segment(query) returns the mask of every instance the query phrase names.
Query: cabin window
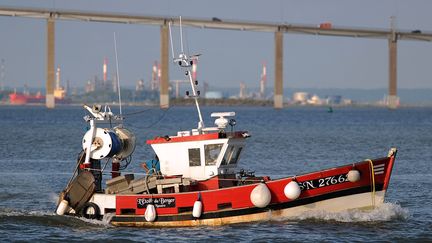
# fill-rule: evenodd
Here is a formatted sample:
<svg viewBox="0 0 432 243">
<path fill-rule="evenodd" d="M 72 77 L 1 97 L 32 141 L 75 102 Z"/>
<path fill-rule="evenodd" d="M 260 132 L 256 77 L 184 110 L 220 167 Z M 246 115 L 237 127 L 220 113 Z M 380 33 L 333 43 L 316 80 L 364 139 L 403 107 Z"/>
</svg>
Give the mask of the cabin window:
<svg viewBox="0 0 432 243">
<path fill-rule="evenodd" d="M 198 148 L 193 148 L 189 149 L 189 165 L 192 166 L 201 166 L 200 151 L 200 149 Z"/>
<path fill-rule="evenodd" d="M 217 161 L 219 155 L 222 148 L 223 144 L 210 144 L 204 146 L 205 154 L 205 165 L 215 165 Z"/>
<path fill-rule="evenodd" d="M 236 164 L 239 158 L 240 154 L 242 150 L 242 147 L 233 146 L 229 146 L 225 154 L 221 164 L 222 165 Z"/>
<path fill-rule="evenodd" d="M 242 150 L 242 147 L 237 147 L 237 148 L 233 153 L 233 155 L 229 163 L 230 164 L 236 164 L 239 158 L 240 154 Z"/>
<path fill-rule="evenodd" d="M 222 161 L 221 165 L 227 165 L 229 160 L 231 159 L 232 153 L 234 148 L 233 146 L 229 146 L 227 149 Z"/>
</svg>

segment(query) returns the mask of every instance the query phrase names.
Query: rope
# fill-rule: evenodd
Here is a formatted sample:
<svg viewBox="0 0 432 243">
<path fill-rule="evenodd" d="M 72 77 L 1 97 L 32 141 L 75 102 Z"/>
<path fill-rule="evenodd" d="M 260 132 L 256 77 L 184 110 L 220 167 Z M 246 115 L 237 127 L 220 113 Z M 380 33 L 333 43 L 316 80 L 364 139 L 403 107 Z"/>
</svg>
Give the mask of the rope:
<svg viewBox="0 0 432 243">
<path fill-rule="evenodd" d="M 161 116 L 160 116 L 158 120 L 150 124 L 149 126 L 145 127 L 147 129 L 152 127 L 158 123 L 164 118 L 167 113 L 172 107 L 171 105 L 169 108 L 165 109 Z"/>
<path fill-rule="evenodd" d="M 101 170 L 100 170 L 102 173 L 102 175 L 104 171 L 108 164 L 111 160 L 111 158 L 107 160 L 106 160 L 105 164 Z"/>
<path fill-rule="evenodd" d="M 163 112 L 156 121 L 145 127 L 143 128 L 147 129 L 152 127 L 158 123 L 164 118 L 166 114 L 174 105 L 172 105 L 166 109 L 165 108 Z M 123 117 L 135 115 L 143 113 L 154 109 L 152 108 L 147 108 L 149 109 L 140 110 L 142 111 L 133 112 L 125 114 L 124 115 Z"/>
<path fill-rule="evenodd" d="M 79 168 L 79 166 L 84 158 L 85 153 L 83 152 L 84 153 L 80 153 L 80 157 L 77 162 L 76 165 L 74 172 L 72 176 L 69 180 L 67 184 L 66 188 L 69 189 L 70 184 L 73 179 L 74 179 L 77 172 Z"/>
<path fill-rule="evenodd" d="M 147 108 L 149 109 L 140 110 L 142 111 L 133 112 L 125 114 L 123 115 L 125 116 L 129 116 L 138 114 L 146 112 L 150 110 L 152 110 L 152 108 Z"/>
<path fill-rule="evenodd" d="M 372 203 L 372 207 L 375 208 L 375 185 L 374 172 L 373 161 L 369 159 L 365 160 L 368 161 L 370 166 L 371 178 L 370 176 L 371 180 L 371 189 Z"/>
<path fill-rule="evenodd" d="M 106 171 L 99 169 L 86 168 L 86 170 L 93 171 L 97 171 L 102 172 L 102 174 L 108 175 L 112 172 L 121 172 L 125 174 L 129 174 L 129 173 L 138 175 L 142 175 L 147 176 L 152 174 L 148 173 L 142 173 L 130 171 Z M 245 180 L 238 179 L 226 179 L 220 178 L 217 180 L 224 181 L 234 181 L 251 182 L 260 182 L 263 180 L 259 179 L 243 179 Z M 150 169 L 149 172 L 151 171 Z"/>
<path fill-rule="evenodd" d="M 113 172 L 121 172 L 126 174 L 133 173 L 131 174 L 142 175 L 148 175 L 148 173 L 139 173 L 131 171 L 109 171 L 101 169 L 97 169 L 88 168 L 84 169 L 90 171 L 95 171 L 102 172 L 102 174 L 107 175 L 111 174 Z"/>
</svg>

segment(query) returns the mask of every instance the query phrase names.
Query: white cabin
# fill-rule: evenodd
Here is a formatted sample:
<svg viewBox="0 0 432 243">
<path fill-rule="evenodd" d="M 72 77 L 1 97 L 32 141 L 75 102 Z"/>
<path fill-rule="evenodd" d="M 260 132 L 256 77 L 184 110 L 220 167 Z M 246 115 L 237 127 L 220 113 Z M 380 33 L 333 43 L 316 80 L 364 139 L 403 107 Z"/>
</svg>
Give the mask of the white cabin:
<svg viewBox="0 0 432 243">
<path fill-rule="evenodd" d="M 147 141 L 152 147 L 159 159 L 161 172 L 164 176 L 181 176 L 199 180 L 205 180 L 220 174 L 234 174 L 240 157 L 245 145 L 245 139 L 250 135 L 246 132 L 224 132 L 228 121 L 224 116 L 235 116 L 234 112 L 228 113 L 213 113 L 211 117 L 219 117 L 215 122 L 219 127 L 205 128 L 200 131 L 194 129 L 191 131 L 182 131 L 178 132 L 177 136 L 156 137 L 155 139 Z"/>
</svg>

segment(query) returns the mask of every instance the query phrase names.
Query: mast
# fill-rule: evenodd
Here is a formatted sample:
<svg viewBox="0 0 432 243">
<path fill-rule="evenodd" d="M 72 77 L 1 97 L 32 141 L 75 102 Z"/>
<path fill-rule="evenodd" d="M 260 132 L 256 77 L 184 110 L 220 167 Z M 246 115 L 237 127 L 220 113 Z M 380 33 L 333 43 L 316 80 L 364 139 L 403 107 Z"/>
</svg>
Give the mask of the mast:
<svg viewBox="0 0 432 243">
<path fill-rule="evenodd" d="M 192 95 L 189 95 L 189 91 L 185 94 L 194 99 L 199 119 L 197 128 L 200 133 L 205 126 L 202 118 L 202 114 L 200 108 L 198 100 L 201 91 L 197 91 L 196 87 L 198 84 L 198 80 L 193 80 L 192 73 L 192 67 L 200 55 L 200 54 L 196 55 L 188 56 L 184 53 L 182 33 L 181 15 L 179 24 L 180 26 L 181 48 L 181 52 L 178 57 L 179 58 L 174 58 L 174 55 L 172 37 L 171 38 L 171 46 L 173 58 L 173 62 L 176 63 L 185 70 L 185 77 L 189 80 L 191 87 L 192 91 Z M 169 24 L 170 35 L 171 37 L 171 21 Z"/>
<path fill-rule="evenodd" d="M 191 68 L 191 63 L 193 63 L 193 60 L 189 58 L 189 67 L 188 65 L 187 70 L 185 73 L 186 75 L 189 79 L 191 86 L 193 95 L 191 96 L 194 98 L 199 118 L 198 129 L 200 132 L 204 127 L 204 123 L 202 117 L 198 100 L 199 96 L 199 90 L 197 93 L 196 89 L 196 85 L 199 83 L 196 80 L 194 81 L 192 77 Z"/>
</svg>

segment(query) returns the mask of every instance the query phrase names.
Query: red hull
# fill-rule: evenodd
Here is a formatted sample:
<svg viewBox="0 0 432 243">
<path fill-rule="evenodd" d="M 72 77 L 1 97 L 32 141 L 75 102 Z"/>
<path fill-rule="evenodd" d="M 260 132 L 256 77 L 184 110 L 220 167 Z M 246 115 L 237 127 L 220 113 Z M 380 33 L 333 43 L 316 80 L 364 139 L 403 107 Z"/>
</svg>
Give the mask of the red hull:
<svg viewBox="0 0 432 243">
<path fill-rule="evenodd" d="M 28 98 L 27 95 L 20 94 L 14 93 L 10 93 L 9 96 L 10 104 L 17 105 L 23 105 L 27 103 L 28 102 Z"/>
<path fill-rule="evenodd" d="M 111 223 L 120 226 L 182 226 L 197 225 L 196 219 L 192 217 L 192 209 L 196 200 L 200 197 L 203 205 L 203 212 L 199 220 L 203 221 L 222 218 L 237 217 L 248 219 L 247 215 L 253 215 L 273 211 L 278 211 L 331 199 L 364 193 L 385 193 L 389 183 L 395 155 L 371 161 L 365 161 L 349 165 L 278 180 L 269 180 L 264 182 L 271 193 L 271 203 L 264 208 L 258 208 L 253 205 L 250 198 L 251 192 L 258 184 L 253 184 L 241 186 L 235 186 L 219 189 L 214 189 L 227 181 L 221 177 L 214 177 L 201 183 L 200 188 L 209 188 L 210 190 L 168 194 L 138 195 L 117 195 L 115 213 Z M 147 200 L 162 201 L 170 200 L 174 203 L 166 205 L 156 205 L 157 220 L 153 222 L 147 222 L 144 216 L 146 208 L 139 203 Z M 296 180 L 302 190 L 298 199 L 291 200 L 284 195 L 284 187 L 292 180 Z M 358 170 L 361 176 L 359 181 L 355 182 L 348 181 L 346 174 L 353 169 Z M 372 207 L 375 202 L 369 195 L 367 200 Z"/>
<path fill-rule="evenodd" d="M 30 95 L 15 93 L 10 93 L 9 96 L 10 104 L 15 105 L 35 104 L 42 104 L 46 102 L 46 97 L 42 95 Z M 69 103 L 69 100 L 65 99 L 61 99 L 55 98 L 55 102 L 59 104 L 65 104 Z"/>
</svg>

